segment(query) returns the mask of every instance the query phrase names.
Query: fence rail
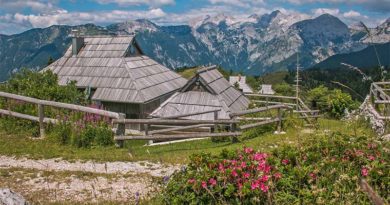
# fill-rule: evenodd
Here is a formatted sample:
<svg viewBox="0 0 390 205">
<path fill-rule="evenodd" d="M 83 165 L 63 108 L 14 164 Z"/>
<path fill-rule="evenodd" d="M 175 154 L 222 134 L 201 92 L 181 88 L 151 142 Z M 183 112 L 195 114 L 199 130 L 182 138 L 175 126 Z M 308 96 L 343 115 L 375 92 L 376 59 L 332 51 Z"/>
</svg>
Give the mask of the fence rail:
<svg viewBox="0 0 390 205">
<path fill-rule="evenodd" d="M 19 95 L 10 93 L 2 92 L 0 90 L 0 97 L 8 99 L 16 100 L 33 104 L 36 104 L 38 108 L 37 116 L 33 116 L 8 110 L 0 109 L 0 114 L 29 120 L 39 122 L 40 130 L 40 136 L 43 137 L 45 136 L 45 128 L 44 124 L 51 123 L 55 124 L 60 121 L 56 119 L 47 118 L 45 117 L 44 108 L 46 106 L 65 109 L 98 115 L 115 119 L 119 119 L 124 118 L 124 114 L 93 108 L 77 105 L 65 103 L 50 101 L 33 98 Z"/>
<path fill-rule="evenodd" d="M 218 113 L 220 109 L 170 116 L 162 118 L 138 119 L 126 119 L 124 114 L 71 104 L 42 100 L 4 92 L 0 92 L 0 97 L 21 101 L 38 105 L 38 111 L 37 116 L 33 116 L 16 112 L 9 110 L 0 109 L 0 114 L 29 120 L 39 122 L 41 136 L 44 137 L 45 129 L 44 124 L 51 123 L 58 123 L 60 120 L 45 117 L 44 107 L 47 106 L 94 114 L 110 118 L 112 123 L 116 128 L 114 139 L 117 141 L 118 146 L 123 146 L 124 141 L 137 139 L 142 140 L 149 140 L 149 144 L 153 143 L 153 140 L 174 140 L 198 138 L 231 137 L 233 142 L 238 141 L 237 137 L 241 135 L 241 131 L 268 124 L 277 123 L 277 131 L 280 133 L 283 119 L 283 112 L 288 111 L 291 115 L 292 107 L 285 104 L 279 104 L 256 108 L 233 113 L 230 113 L 230 119 L 219 119 Z M 139 124 L 144 130 L 144 134 L 132 135 L 126 135 L 126 124 Z M 243 115 L 266 112 L 270 110 L 277 110 L 277 117 L 270 116 L 262 117 L 246 117 Z M 188 117 L 205 114 L 214 112 L 214 119 L 206 120 L 200 120 L 182 119 Z M 278 96 L 271 96 L 276 98 L 297 99 L 292 97 Z M 316 111 L 301 111 L 298 113 L 313 113 Z M 242 124 L 249 121 L 253 122 L 250 124 Z M 267 95 L 258 95 L 262 97 Z"/>
<path fill-rule="evenodd" d="M 390 82 L 375 82 L 371 84 L 370 89 L 369 98 L 370 96 L 370 104 L 369 102 L 370 110 L 376 119 L 383 120 L 390 120 L 390 96 L 385 92 L 389 90 L 389 89 L 383 87 L 383 86 L 390 85 Z"/>
</svg>

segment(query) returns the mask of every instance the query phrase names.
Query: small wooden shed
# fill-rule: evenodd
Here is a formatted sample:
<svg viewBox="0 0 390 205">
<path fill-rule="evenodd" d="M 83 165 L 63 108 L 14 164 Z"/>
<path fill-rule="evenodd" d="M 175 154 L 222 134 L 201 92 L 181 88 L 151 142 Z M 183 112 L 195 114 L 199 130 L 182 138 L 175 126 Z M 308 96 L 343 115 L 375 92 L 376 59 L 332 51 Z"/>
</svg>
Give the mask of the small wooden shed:
<svg viewBox="0 0 390 205">
<path fill-rule="evenodd" d="M 76 81 L 77 87 L 86 91 L 92 100 L 103 105 L 105 109 L 116 112 L 125 113 L 127 118 L 144 118 L 154 110 L 174 93 L 185 85 L 187 80 L 182 77 L 178 74 L 153 60 L 149 57 L 145 56 L 132 35 L 126 36 L 105 36 L 73 37 L 72 44 L 62 57 L 44 69 L 50 69 L 59 76 L 59 84 L 65 85 L 71 81 Z"/>
<path fill-rule="evenodd" d="M 244 110 L 248 108 L 250 101 L 243 93 L 239 91 L 230 84 L 216 68 L 216 66 L 211 66 L 209 67 L 205 67 L 198 70 L 195 76 L 191 79 L 188 82 L 184 87 L 174 94 L 160 106 L 151 114 L 151 117 L 169 117 L 179 115 L 183 115 L 221 109 L 218 113 L 218 119 L 230 119 L 230 113 Z M 205 120 L 214 120 L 214 112 L 203 114 L 185 117 L 182 119 Z"/>
<path fill-rule="evenodd" d="M 236 76 L 230 76 L 229 79 L 230 84 L 235 85 L 237 82 L 239 87 L 239 88 L 242 92 L 247 94 L 251 94 L 253 93 L 253 89 L 246 83 L 246 76 L 243 76 L 240 75 Z"/>
<path fill-rule="evenodd" d="M 276 92 L 272 89 L 272 85 L 266 84 L 262 84 L 260 89 L 259 94 L 272 95 L 276 94 L 274 93 Z"/>
</svg>

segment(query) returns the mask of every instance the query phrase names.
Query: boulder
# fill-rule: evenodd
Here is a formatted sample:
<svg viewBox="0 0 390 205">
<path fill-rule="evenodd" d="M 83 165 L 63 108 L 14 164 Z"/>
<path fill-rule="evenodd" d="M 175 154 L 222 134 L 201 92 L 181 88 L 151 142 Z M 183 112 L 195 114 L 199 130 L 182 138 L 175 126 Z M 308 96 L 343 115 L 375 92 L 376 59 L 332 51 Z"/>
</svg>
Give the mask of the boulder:
<svg viewBox="0 0 390 205">
<path fill-rule="evenodd" d="M 0 187 L 0 205 L 26 205 L 30 204 L 24 199 L 24 197 L 17 193 L 16 193 L 9 189 L 1 189 Z"/>
</svg>

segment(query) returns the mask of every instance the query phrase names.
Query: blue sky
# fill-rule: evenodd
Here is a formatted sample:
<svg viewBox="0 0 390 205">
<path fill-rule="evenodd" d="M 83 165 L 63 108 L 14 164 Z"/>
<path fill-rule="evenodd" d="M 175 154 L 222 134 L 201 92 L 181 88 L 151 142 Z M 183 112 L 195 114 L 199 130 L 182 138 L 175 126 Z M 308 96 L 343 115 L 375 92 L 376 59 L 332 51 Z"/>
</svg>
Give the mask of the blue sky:
<svg viewBox="0 0 390 205">
<path fill-rule="evenodd" d="M 89 23 L 103 25 L 137 19 L 144 18 L 149 19 L 154 22 L 161 25 L 169 25 L 186 24 L 192 20 L 207 15 L 216 15 L 222 13 L 238 18 L 244 18 L 252 14 L 262 14 L 269 13 L 275 10 L 279 10 L 285 13 L 295 13 L 305 15 L 308 17 L 315 17 L 324 13 L 328 13 L 338 17 L 347 24 L 351 24 L 361 21 L 372 27 L 376 26 L 386 19 L 390 17 L 390 0 L 70 0 L 66 1 L 60 0 L 0 0 L 0 33 L 5 34 L 10 34 L 19 33 L 32 28 L 39 28 L 46 27 L 57 24 L 66 25 L 75 25 Z"/>
</svg>

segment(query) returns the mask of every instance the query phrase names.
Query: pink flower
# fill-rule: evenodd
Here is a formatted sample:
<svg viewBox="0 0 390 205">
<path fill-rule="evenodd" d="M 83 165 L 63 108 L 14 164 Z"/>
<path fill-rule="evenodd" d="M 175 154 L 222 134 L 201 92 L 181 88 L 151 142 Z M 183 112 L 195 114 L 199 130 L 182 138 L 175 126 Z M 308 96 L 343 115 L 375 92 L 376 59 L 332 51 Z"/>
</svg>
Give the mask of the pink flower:
<svg viewBox="0 0 390 205">
<path fill-rule="evenodd" d="M 374 161 L 375 159 L 375 157 L 371 155 L 369 155 L 368 158 L 370 161 Z"/>
<path fill-rule="evenodd" d="M 282 162 L 282 164 L 286 165 L 289 164 L 289 160 L 287 159 L 283 159 Z"/>
<path fill-rule="evenodd" d="M 272 167 L 268 165 L 265 165 L 264 170 L 263 169 L 264 173 L 268 174 L 271 170 Z"/>
<path fill-rule="evenodd" d="M 209 180 L 209 184 L 212 186 L 214 186 L 218 183 L 217 182 L 214 178 L 210 178 Z"/>
<path fill-rule="evenodd" d="M 232 176 L 237 177 L 238 175 L 236 171 L 237 170 L 233 170 L 232 172 Z"/>
<path fill-rule="evenodd" d="M 201 184 L 202 187 L 206 189 L 207 187 L 207 183 L 204 181 L 202 181 Z"/>
<path fill-rule="evenodd" d="M 267 175 L 263 175 L 261 179 L 262 182 L 267 182 L 269 178 Z"/>
<path fill-rule="evenodd" d="M 365 153 L 361 150 L 356 150 L 355 152 L 356 156 L 363 156 L 364 154 Z"/>
<path fill-rule="evenodd" d="M 267 158 L 267 154 L 261 153 L 256 153 L 254 156 L 254 160 L 259 161 L 263 160 Z"/>
<path fill-rule="evenodd" d="M 247 154 L 249 154 L 253 152 L 253 149 L 251 148 L 244 148 L 244 152 Z"/>
<path fill-rule="evenodd" d="M 273 175 L 276 180 L 277 180 L 281 178 L 282 178 L 282 174 L 278 172 Z"/>
<path fill-rule="evenodd" d="M 219 167 L 218 168 L 220 172 L 224 172 L 225 170 L 224 165 L 221 163 L 219 163 Z"/>
<path fill-rule="evenodd" d="M 268 192 L 269 188 L 269 187 L 264 184 L 261 184 L 260 190 L 261 189 L 264 193 Z"/>
<path fill-rule="evenodd" d="M 241 163 L 241 168 L 246 168 L 246 163 L 244 162 Z"/>
<path fill-rule="evenodd" d="M 309 175 L 313 181 L 314 180 L 317 178 L 317 177 L 315 173 L 310 173 Z"/>
<path fill-rule="evenodd" d="M 189 184 L 193 184 L 197 181 L 194 179 L 189 179 L 188 182 Z"/>
<path fill-rule="evenodd" d="M 255 181 L 251 183 L 251 189 L 254 190 L 258 188 L 260 188 L 260 182 L 257 180 L 255 180 Z"/>
<path fill-rule="evenodd" d="M 245 178 L 249 178 L 250 177 L 250 173 L 246 172 L 243 174 L 244 179 Z"/>
<path fill-rule="evenodd" d="M 368 169 L 365 167 L 364 166 L 361 170 L 362 177 L 363 176 L 365 177 L 368 176 Z"/>
</svg>

